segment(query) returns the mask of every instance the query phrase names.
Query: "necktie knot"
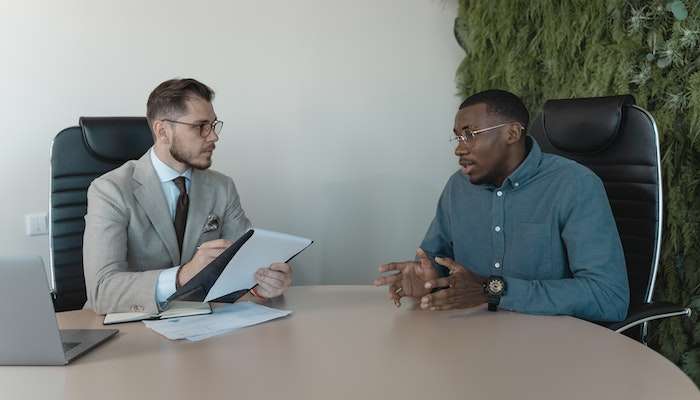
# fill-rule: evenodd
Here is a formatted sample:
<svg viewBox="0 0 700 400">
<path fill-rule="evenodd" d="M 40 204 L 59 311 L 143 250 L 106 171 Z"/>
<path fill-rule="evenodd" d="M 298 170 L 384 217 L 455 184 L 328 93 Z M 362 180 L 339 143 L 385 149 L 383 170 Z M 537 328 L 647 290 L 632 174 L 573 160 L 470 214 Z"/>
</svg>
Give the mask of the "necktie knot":
<svg viewBox="0 0 700 400">
<path fill-rule="evenodd" d="M 182 176 L 176 177 L 178 178 L 173 179 L 173 181 L 179 190 L 181 195 L 187 193 L 185 181 L 186 178 Z"/>
</svg>

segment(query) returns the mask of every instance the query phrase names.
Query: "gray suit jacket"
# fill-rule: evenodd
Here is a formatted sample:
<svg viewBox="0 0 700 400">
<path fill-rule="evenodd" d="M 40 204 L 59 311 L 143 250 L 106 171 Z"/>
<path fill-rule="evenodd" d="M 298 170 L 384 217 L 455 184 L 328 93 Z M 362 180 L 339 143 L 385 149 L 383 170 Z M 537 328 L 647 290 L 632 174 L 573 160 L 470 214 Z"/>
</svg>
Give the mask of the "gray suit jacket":
<svg viewBox="0 0 700 400">
<path fill-rule="evenodd" d="M 148 152 L 138 160 L 131 161 L 93 181 L 88 190 L 88 207 L 83 244 L 83 261 L 87 295 L 86 308 L 91 308 L 100 314 L 135 311 L 156 313 L 158 309 L 155 297 L 156 286 L 159 273 L 164 269 L 184 264 L 192 259 L 198 245 L 204 242 L 220 238 L 235 240 L 252 227 L 243 210 L 232 178 L 211 170 L 193 170 L 189 196 L 190 201 L 182 254 L 178 248 L 174 226 L 161 186 Z M 218 220 L 218 224 L 211 221 Z"/>
</svg>

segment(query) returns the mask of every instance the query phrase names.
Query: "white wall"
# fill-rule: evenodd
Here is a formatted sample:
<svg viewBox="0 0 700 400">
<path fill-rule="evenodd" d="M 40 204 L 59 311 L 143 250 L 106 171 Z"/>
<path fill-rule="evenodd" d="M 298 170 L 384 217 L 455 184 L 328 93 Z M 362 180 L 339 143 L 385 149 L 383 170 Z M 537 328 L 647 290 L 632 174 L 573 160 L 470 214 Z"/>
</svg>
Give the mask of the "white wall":
<svg viewBox="0 0 700 400">
<path fill-rule="evenodd" d="M 217 91 L 214 105 L 220 119 L 225 121 L 224 133 L 215 154 L 214 168 L 234 177 L 246 210 L 256 226 L 315 238 L 316 244 L 295 261 L 296 283 L 369 284 L 380 262 L 411 258 L 432 217 L 440 190 L 457 165 L 448 142 L 456 104 L 454 73 L 463 54 L 451 34 L 457 1 L 435 0 L 330 0 L 146 1 L 124 0 L 0 1 L 0 114 L 0 169 L 2 173 L 0 217 L 0 255 L 39 255 L 48 260 L 48 236 L 25 237 L 23 215 L 48 210 L 49 148 L 52 137 L 63 128 L 76 124 L 80 115 L 144 115 L 147 95 L 159 82 L 174 77 L 196 77 Z"/>
</svg>

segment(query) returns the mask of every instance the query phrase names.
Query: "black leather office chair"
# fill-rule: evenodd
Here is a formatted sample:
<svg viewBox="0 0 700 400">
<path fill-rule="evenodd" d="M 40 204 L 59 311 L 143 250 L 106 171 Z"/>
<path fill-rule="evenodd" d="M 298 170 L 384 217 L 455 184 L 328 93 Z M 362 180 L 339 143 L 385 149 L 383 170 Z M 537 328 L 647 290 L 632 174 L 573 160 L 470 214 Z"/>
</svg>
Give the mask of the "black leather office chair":
<svg viewBox="0 0 700 400">
<path fill-rule="evenodd" d="M 99 176 L 118 167 L 128 160 L 140 158 L 152 145 L 153 141 L 146 117 L 81 117 L 79 121 L 80 126 L 69 127 L 58 133 L 53 141 L 51 149 L 50 207 L 49 214 L 50 259 L 52 278 L 54 285 L 54 306 L 56 311 L 74 310 L 82 308 L 86 300 L 86 291 L 83 272 L 82 245 L 85 224 L 84 217 L 87 211 L 87 190 L 91 182 Z"/>
<path fill-rule="evenodd" d="M 690 316 L 691 309 L 667 303 L 654 303 L 652 299 L 659 263 L 663 216 L 663 200 L 658 129 L 652 116 L 645 110 L 635 105 L 633 96 L 622 96 L 550 100 L 545 103 L 543 112 L 531 124 L 530 134 L 537 139 L 544 152 L 556 154 L 572 159 L 586 166 L 596 173 L 603 181 L 620 235 L 624 251 L 630 288 L 630 307 L 627 318 L 623 321 L 605 325 L 614 330 L 646 343 L 648 321 L 675 316 Z"/>
</svg>

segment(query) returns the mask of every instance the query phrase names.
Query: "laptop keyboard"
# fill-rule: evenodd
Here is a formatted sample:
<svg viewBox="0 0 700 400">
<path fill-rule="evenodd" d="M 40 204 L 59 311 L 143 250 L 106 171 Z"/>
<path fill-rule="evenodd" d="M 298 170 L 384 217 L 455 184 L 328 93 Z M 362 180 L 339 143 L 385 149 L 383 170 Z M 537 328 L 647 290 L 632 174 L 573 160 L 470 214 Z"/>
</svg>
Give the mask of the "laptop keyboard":
<svg viewBox="0 0 700 400">
<path fill-rule="evenodd" d="M 62 344 L 64 353 L 79 345 L 81 343 L 77 342 L 63 342 Z"/>
</svg>

